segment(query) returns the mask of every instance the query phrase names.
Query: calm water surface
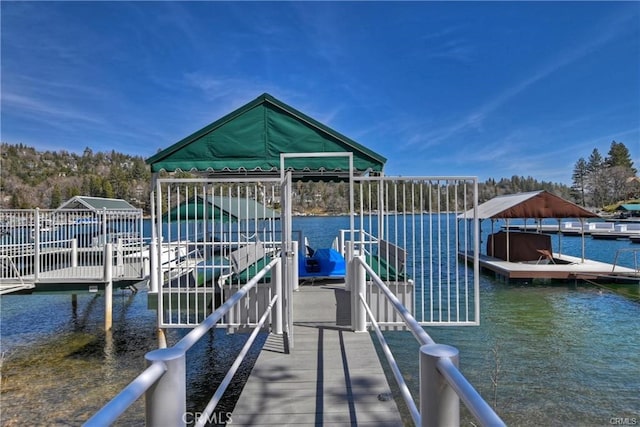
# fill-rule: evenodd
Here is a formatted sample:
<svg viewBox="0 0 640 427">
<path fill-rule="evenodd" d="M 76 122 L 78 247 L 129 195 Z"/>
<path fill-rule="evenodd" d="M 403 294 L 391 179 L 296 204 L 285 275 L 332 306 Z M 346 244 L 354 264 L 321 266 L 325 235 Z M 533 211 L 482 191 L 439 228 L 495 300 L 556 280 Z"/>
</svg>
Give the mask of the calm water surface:
<svg viewBox="0 0 640 427">
<path fill-rule="evenodd" d="M 640 425 L 640 304 L 635 300 L 610 291 L 588 286 L 562 285 L 504 285 L 482 275 L 481 280 L 481 323 L 480 327 L 427 328 L 428 333 L 438 342 L 456 346 L 460 351 L 460 368 L 486 400 L 490 402 L 509 425 L 534 426 L 544 425 L 607 426 L 616 418 L 634 419 Z M 114 297 L 114 329 L 108 334 L 103 333 L 104 297 L 80 294 L 74 307 L 69 294 L 5 296 L 0 299 L 0 324 L 2 363 L 0 421 L 3 426 L 24 425 L 80 425 L 145 368 L 144 354 L 156 347 L 155 312 L 146 309 L 146 292 L 119 291 Z M 194 411 L 202 408 L 207 401 L 196 397 L 210 394 L 247 338 L 243 335 L 227 335 L 221 330 L 203 339 L 188 355 L 190 385 L 189 406 Z M 418 345 L 409 333 L 389 331 L 386 335 L 413 393 L 417 395 Z M 295 218 L 294 229 L 304 229 L 315 247 L 329 246 L 334 235 L 326 230 L 348 226 L 348 218 Z M 627 241 L 588 241 L 587 254 L 592 258 L 612 262 L 617 248 L 635 247 Z M 120 421 L 119 425 L 142 425 L 144 408 L 141 400 Z M 564 237 L 562 251 L 576 256 L 580 253 L 579 239 Z M 171 330 L 168 337 L 171 345 L 186 332 Z M 251 360 L 242 370 L 239 384 L 251 369 Z M 230 403 L 242 388 L 236 385 L 231 392 Z M 463 425 L 471 425 L 471 418 L 463 413 Z M 629 258 L 622 263 L 633 266 Z M 636 285 L 631 295 L 639 294 Z"/>
</svg>

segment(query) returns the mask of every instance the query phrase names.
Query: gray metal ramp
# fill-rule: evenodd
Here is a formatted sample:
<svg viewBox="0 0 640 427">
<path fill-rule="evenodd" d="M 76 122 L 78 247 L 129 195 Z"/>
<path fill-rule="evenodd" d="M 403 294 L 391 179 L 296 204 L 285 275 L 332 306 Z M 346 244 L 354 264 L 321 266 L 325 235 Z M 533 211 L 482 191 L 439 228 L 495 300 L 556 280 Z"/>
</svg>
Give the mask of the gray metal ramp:
<svg viewBox="0 0 640 427">
<path fill-rule="evenodd" d="M 232 414 L 233 425 L 263 426 L 268 425 L 342 425 L 401 426 L 402 422 L 394 400 L 380 400 L 379 396 L 391 393 L 369 334 L 351 332 L 348 327 L 336 325 L 337 299 L 344 297 L 344 291 L 334 286 L 304 286 L 294 294 L 294 347 L 287 355 L 281 337 L 271 335 L 257 360 Z"/>
</svg>

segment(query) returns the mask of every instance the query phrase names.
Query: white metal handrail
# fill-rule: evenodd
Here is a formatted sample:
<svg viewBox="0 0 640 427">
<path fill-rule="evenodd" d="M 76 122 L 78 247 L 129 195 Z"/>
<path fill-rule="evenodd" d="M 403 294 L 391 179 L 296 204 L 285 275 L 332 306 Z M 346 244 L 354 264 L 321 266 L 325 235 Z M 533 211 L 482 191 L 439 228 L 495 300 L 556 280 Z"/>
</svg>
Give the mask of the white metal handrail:
<svg viewBox="0 0 640 427">
<path fill-rule="evenodd" d="M 496 426 L 505 425 L 501 419 L 469 382 L 460 371 L 457 366 L 453 364 L 451 360 L 447 358 L 442 358 L 438 360 L 437 365 L 439 371 L 461 399 L 474 417 L 484 426 Z"/>
<path fill-rule="evenodd" d="M 382 291 L 392 304 L 394 308 L 403 319 L 404 322 L 420 344 L 424 345 L 429 344 L 434 344 L 435 342 L 415 319 L 409 310 L 404 306 L 379 277 L 371 267 L 367 264 L 363 258 L 359 257 L 354 257 L 354 259 L 362 265 L 367 272 Z"/>
<path fill-rule="evenodd" d="M 238 369 L 256 338 L 260 330 L 263 326 L 275 303 L 279 296 L 278 295 L 274 295 L 258 323 L 252 332 L 238 355 L 209 402 L 198 419 L 195 425 L 200 427 L 205 426 L 213 413 L 223 395 L 230 384 Z"/>
<path fill-rule="evenodd" d="M 88 420 L 84 424 L 84 426 L 103 426 L 112 424 L 139 398 L 148 390 L 164 375 L 167 370 L 167 365 L 161 361 L 156 361 L 149 366 L 129 384 L 117 395 Z"/>
<path fill-rule="evenodd" d="M 155 350 L 147 353 L 147 360 L 151 362 L 149 367 L 87 421 L 83 426 L 90 427 L 96 427 L 111 424 L 121 416 L 143 393 L 150 393 L 147 397 L 147 414 L 158 419 L 163 419 L 167 412 L 163 407 L 167 402 L 176 402 L 175 394 L 181 394 L 177 389 L 174 394 L 168 395 L 157 385 L 167 373 L 173 375 L 172 380 L 178 377 L 181 383 L 179 387 L 186 387 L 185 371 L 180 373 L 170 372 L 169 359 L 181 358 L 183 363 L 187 351 L 195 344 L 227 314 L 267 273 L 275 267 L 279 268 L 280 258 L 275 258 L 262 269 L 244 286 L 196 327 L 171 348 Z M 256 327 L 225 377 L 213 396 L 199 420 L 206 421 L 208 417 L 204 413 L 212 413 L 220 398 L 228 386 L 259 332 L 277 300 L 279 295 L 274 295 Z M 180 425 L 186 424 L 184 419 L 185 411 L 183 407 L 181 413 L 171 413 L 173 421 Z M 159 353 L 167 353 L 167 361 L 163 361 Z M 175 404 L 168 406 L 175 409 Z M 166 422 L 173 424 L 168 418 Z M 233 369 L 233 374 L 229 374 Z"/>
<path fill-rule="evenodd" d="M 19 271 L 19 276 L 32 285 L 45 282 L 66 284 L 78 282 L 87 283 L 92 281 L 101 282 L 103 278 L 101 269 L 107 265 L 107 259 L 102 256 L 105 246 L 110 243 L 116 244 L 115 249 L 117 273 L 115 277 L 121 280 L 144 279 L 142 259 L 135 254 L 143 252 L 142 235 L 142 211 L 138 209 L 133 210 L 47 209 L 7 210 L 1 209 L 0 214 L 0 223 L 2 227 L 2 238 L 0 244 L 0 254 L 21 260 L 15 263 Z M 3 269 L 0 273 L 0 279 L 13 279 L 14 269 L 7 271 Z"/>
<path fill-rule="evenodd" d="M 194 328 L 173 347 L 175 347 L 185 351 L 189 350 L 199 339 L 219 322 L 230 310 L 241 299 L 254 287 L 258 284 L 258 283 L 274 266 L 280 262 L 280 258 L 275 258 L 262 269 L 245 285 L 235 293 L 224 303 L 195 328 Z"/>
<path fill-rule="evenodd" d="M 379 242 L 379 238 L 367 231 L 362 229 L 358 230 L 353 230 L 353 241 L 357 244 L 359 249 L 369 252 L 371 251 L 366 249 L 367 247 L 372 248 L 373 246 L 377 246 Z M 347 229 L 340 229 L 339 232 L 339 240 L 337 249 L 340 254 L 344 256 L 346 255 L 346 249 L 348 240 L 350 239 L 346 236 L 352 232 Z"/>
<path fill-rule="evenodd" d="M 640 248 L 621 248 L 616 251 L 612 268 L 612 273 L 615 272 L 616 266 L 618 266 L 618 259 L 621 253 L 628 252 L 629 252 L 633 253 L 634 269 L 636 272 L 640 272 L 640 268 L 638 264 L 638 253 L 640 253 Z"/>
<path fill-rule="evenodd" d="M 420 425 L 421 421 L 420 414 L 418 409 L 405 382 L 401 372 L 376 320 L 369 306 L 366 302 L 364 295 L 358 294 L 361 301 L 368 315 L 377 337 L 393 373 L 403 399 L 408 408 L 415 425 Z"/>
<path fill-rule="evenodd" d="M 448 357 L 441 357 L 435 362 L 438 370 L 472 414 L 483 426 L 501 426 L 506 425 L 490 406 L 480 395 L 462 374 L 454 363 Z M 406 325 L 423 347 L 438 346 L 411 314 L 407 308 L 400 302 L 370 266 L 365 262 L 364 257 L 356 256 L 353 261 L 368 273 L 372 280 L 383 292 L 398 313 L 404 320 Z M 366 303 L 363 292 L 358 292 L 358 297 L 374 325 L 375 320 Z M 388 359 L 397 381 L 403 377 L 395 374 L 398 365 Z M 424 414 L 420 414 L 420 426 L 432 425 L 423 418 Z M 355 273 L 354 276 L 364 282 L 364 275 Z M 384 340 L 381 333 L 376 332 L 379 339 Z M 397 383 L 403 389 L 404 381 Z M 416 422 L 416 416 L 412 411 L 412 417 Z M 351 290 L 355 292 L 358 286 Z M 385 340 L 384 347 L 388 347 Z M 436 386 L 434 383 L 428 386 Z M 412 407 L 408 404 L 411 412 Z M 379 329 L 376 324 L 374 328 Z M 426 398 L 421 395 L 421 399 Z M 423 401 L 420 406 L 423 407 Z"/>
</svg>

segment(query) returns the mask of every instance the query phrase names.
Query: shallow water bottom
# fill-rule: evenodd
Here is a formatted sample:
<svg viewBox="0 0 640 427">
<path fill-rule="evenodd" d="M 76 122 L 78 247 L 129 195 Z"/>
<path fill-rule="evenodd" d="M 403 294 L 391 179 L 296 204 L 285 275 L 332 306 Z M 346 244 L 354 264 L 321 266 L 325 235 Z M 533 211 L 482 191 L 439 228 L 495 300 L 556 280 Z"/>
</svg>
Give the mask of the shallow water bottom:
<svg viewBox="0 0 640 427">
<path fill-rule="evenodd" d="M 114 297 L 114 325 L 112 331 L 105 333 L 103 329 L 103 297 L 91 295 L 77 296 L 77 304 L 72 308 L 71 295 L 31 295 L 2 297 L 2 356 L 0 396 L 1 402 L 0 422 L 2 426 L 44 425 L 49 426 L 80 426 L 146 368 L 145 354 L 157 347 L 155 311 L 146 310 L 146 293 L 131 294 L 125 291 Z M 187 353 L 187 411 L 195 412 L 203 409 L 246 339 L 244 334 L 227 335 L 224 330 L 216 330 L 209 333 Z M 241 385 L 249 374 L 257 352 L 253 351 L 238 373 L 236 379 L 219 405 L 218 411 L 231 411 L 241 389 Z M 144 425 L 144 398 L 140 398 L 118 421 L 116 425 Z M 189 330 L 167 330 L 168 345 L 175 344 Z M 254 344 L 254 348 L 260 348 L 264 336 Z"/>
</svg>

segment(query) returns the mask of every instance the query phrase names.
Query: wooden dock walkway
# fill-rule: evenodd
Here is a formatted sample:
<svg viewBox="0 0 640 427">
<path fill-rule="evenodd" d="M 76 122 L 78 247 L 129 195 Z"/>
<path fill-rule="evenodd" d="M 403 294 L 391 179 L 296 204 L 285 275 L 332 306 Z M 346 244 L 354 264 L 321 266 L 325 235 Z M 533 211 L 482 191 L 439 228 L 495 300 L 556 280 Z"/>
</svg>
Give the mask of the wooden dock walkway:
<svg viewBox="0 0 640 427">
<path fill-rule="evenodd" d="M 369 333 L 354 333 L 346 326 L 341 326 L 345 313 L 340 313 L 338 301 L 347 297 L 343 285 L 301 286 L 294 294 L 294 346 L 288 354 L 280 337 L 271 334 L 258 358 L 232 414 L 233 425 L 257 426 L 274 425 L 319 426 L 402 426 L 402 421 L 395 401 L 390 398 L 390 389 Z"/>
</svg>

